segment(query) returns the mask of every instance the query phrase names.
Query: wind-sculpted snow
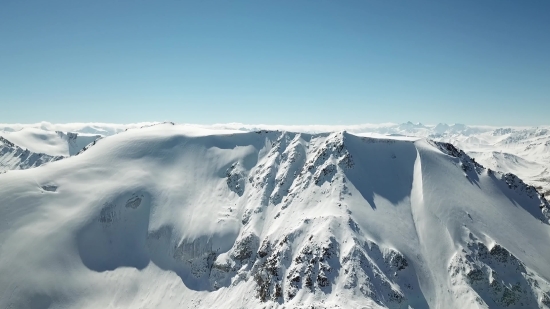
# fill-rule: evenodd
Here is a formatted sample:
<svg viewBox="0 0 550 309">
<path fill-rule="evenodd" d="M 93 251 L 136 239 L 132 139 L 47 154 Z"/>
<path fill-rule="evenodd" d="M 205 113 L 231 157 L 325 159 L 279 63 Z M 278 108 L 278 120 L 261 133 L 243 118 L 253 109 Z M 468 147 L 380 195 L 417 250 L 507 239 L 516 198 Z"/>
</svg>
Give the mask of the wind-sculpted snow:
<svg viewBox="0 0 550 309">
<path fill-rule="evenodd" d="M 19 143 L 15 143 L 1 136 L 0 137 L 0 174 L 12 170 L 19 170 L 33 168 L 40 166 L 49 162 L 57 161 L 84 151 L 85 146 L 91 143 L 95 144 L 95 142 L 100 136 L 79 136 L 77 133 L 51 132 L 36 130 L 27 130 L 24 132 L 9 132 L 8 136 L 15 139 Z M 44 153 L 38 151 L 46 151 Z"/>
<path fill-rule="evenodd" d="M 4 138 L 0 136 L 0 173 L 6 172 L 10 170 L 19 170 L 31 168 L 39 166 L 49 162 L 51 162 L 63 159 L 65 157 L 59 156 L 52 156 L 41 153 L 34 153 L 26 149 L 24 149 L 16 145 Z"/>
<path fill-rule="evenodd" d="M 170 124 L 158 124 L 105 137 L 76 156 L 22 172 L 0 174 L 0 307 L 13 308 L 322 308 L 495 308 L 548 308 L 549 295 L 550 226 L 548 222 L 548 204 L 539 192 L 515 176 L 486 169 L 453 145 L 422 140 L 362 137 L 344 132 L 317 134 L 265 131 L 239 133 L 201 130 Z"/>
<path fill-rule="evenodd" d="M 68 157 L 74 155 L 87 145 L 98 139 L 102 135 L 70 132 L 64 131 L 53 131 L 35 128 L 24 128 L 16 131 L 0 131 L 0 136 L 1 136 L 9 140 L 19 147 L 27 149 L 32 152 L 37 153 L 43 153 L 52 156 L 59 156 Z"/>
</svg>

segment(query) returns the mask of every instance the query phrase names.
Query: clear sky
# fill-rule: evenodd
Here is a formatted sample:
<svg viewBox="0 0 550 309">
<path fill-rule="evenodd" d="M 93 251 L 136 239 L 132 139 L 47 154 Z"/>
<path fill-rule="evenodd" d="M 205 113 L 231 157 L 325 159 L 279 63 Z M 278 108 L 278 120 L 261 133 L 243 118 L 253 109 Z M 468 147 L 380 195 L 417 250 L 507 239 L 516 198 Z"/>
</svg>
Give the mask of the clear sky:
<svg viewBox="0 0 550 309">
<path fill-rule="evenodd" d="M 52 0 L 42 1 L 0 0 L 0 122 L 107 122 L 170 121 L 201 124 L 231 122 L 277 124 L 349 124 L 412 121 L 499 125 L 550 125 L 550 1 L 489 0 L 413 1 L 381 0 L 339 1 L 284 1 L 262 0 L 245 1 L 121 0 Z"/>
</svg>

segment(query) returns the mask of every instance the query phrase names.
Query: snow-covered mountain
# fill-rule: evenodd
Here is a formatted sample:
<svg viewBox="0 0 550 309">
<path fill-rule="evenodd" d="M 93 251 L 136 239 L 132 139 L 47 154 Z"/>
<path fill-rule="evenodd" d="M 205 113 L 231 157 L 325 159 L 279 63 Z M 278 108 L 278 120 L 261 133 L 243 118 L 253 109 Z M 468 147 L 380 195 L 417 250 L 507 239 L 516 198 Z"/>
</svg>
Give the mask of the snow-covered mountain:
<svg viewBox="0 0 550 309">
<path fill-rule="evenodd" d="M 335 132 L 344 130 L 361 136 L 380 137 L 414 136 L 452 143 L 462 149 L 469 155 L 491 169 L 505 173 L 514 173 L 550 197 L 550 127 L 506 127 L 472 126 L 461 124 L 449 124 L 426 125 L 419 123 L 408 122 L 399 124 L 327 125 L 288 126 L 280 125 L 251 125 L 236 123 L 208 125 L 183 125 L 191 128 L 201 127 L 206 129 L 233 130 L 248 132 L 263 130 L 276 130 L 309 133 Z M 21 147 L 39 153 L 43 153 L 53 156 L 69 156 L 79 152 L 85 145 L 90 143 L 99 136 L 110 136 L 127 130 L 151 126 L 159 123 L 114 124 L 88 123 L 53 124 L 45 122 L 30 125 L 14 124 L 0 124 L 0 135 Z M 70 133 L 77 136 L 71 143 Z M 70 132 L 65 136 L 61 132 Z"/>
<path fill-rule="evenodd" d="M 65 158 L 62 156 L 53 156 L 41 153 L 35 153 L 20 147 L 0 136 L 0 174 L 12 170 L 17 170 L 37 167 L 46 163 L 59 160 Z"/>
<path fill-rule="evenodd" d="M 28 169 L 40 166 L 49 162 L 60 160 L 64 158 L 78 154 L 81 151 L 88 145 L 93 143 L 103 136 L 78 133 L 55 131 L 55 132 L 34 128 L 25 128 L 18 131 L 9 130 L 0 132 L 0 174 L 12 170 Z"/>
<path fill-rule="evenodd" d="M 343 132 L 313 134 L 272 131 L 246 132 L 202 129 L 164 124 L 128 131 L 103 138 L 81 154 L 36 168 L 0 174 L 0 308 L 395 308 L 550 308 L 550 229 L 549 203 L 533 188 L 514 176 L 486 169 L 451 144 L 401 136 L 374 138 Z"/>
<path fill-rule="evenodd" d="M 469 154 L 474 157 L 483 164 L 496 170 L 515 173 L 529 183 L 537 187 L 546 194 L 550 194 L 550 128 L 499 128 L 471 135 L 461 134 L 448 134 L 437 138 L 451 143 L 463 149 Z"/>
<path fill-rule="evenodd" d="M 16 131 L 0 131 L 0 135 L 14 144 L 35 153 L 43 153 L 52 156 L 61 156 L 68 157 L 76 154 L 86 146 L 102 136 L 103 135 L 70 132 L 56 131 L 52 131 L 29 127 Z"/>
</svg>

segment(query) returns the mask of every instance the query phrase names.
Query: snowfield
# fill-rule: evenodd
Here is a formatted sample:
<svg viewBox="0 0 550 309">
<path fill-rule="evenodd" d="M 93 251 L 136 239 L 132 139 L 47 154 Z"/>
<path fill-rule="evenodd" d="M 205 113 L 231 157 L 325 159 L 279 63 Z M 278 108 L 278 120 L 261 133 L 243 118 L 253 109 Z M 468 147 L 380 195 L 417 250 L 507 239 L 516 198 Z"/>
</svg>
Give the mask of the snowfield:
<svg viewBox="0 0 550 309">
<path fill-rule="evenodd" d="M 515 175 L 500 173 L 497 168 L 486 169 L 453 145 L 440 141 L 453 139 L 461 145 L 475 145 L 482 154 L 508 139 L 526 153 L 544 158 L 546 146 L 534 133 L 511 131 L 493 139 L 492 130 L 440 126 L 437 130 L 449 132 L 426 139 L 437 127 L 423 128 L 416 124 L 404 124 L 392 131 L 317 133 L 295 133 L 279 131 L 244 132 L 238 128 L 207 129 L 167 123 L 131 129 L 93 141 L 78 154 L 26 170 L 12 170 L 0 175 L 0 308 L 504 308 L 550 308 L 550 205 L 535 188 L 526 184 Z M 525 161 L 509 166 L 531 171 L 533 162 L 543 166 L 547 161 Z M 464 140 L 468 130 L 475 132 L 476 140 Z M 500 166 L 512 159 L 496 156 Z M 406 137 L 408 131 L 415 131 L 417 137 Z"/>
</svg>

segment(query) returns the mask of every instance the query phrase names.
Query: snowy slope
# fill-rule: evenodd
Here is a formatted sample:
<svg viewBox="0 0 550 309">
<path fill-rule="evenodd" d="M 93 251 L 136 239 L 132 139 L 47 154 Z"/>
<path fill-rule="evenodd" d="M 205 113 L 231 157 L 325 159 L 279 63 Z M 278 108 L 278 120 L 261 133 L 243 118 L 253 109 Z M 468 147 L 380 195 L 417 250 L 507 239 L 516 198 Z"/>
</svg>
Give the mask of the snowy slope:
<svg viewBox="0 0 550 309">
<path fill-rule="evenodd" d="M 548 164 L 530 161 L 519 156 L 504 152 L 491 151 L 481 152 L 469 151 L 468 154 L 475 158 L 486 167 L 499 171 L 506 171 L 518 175 L 523 179 L 529 179 L 534 185 L 542 187 L 548 186 L 547 182 L 550 182 L 550 172 Z"/>
<path fill-rule="evenodd" d="M 0 173 L 4 173 L 10 170 L 16 170 L 32 168 L 51 162 L 65 158 L 60 156 L 52 156 L 41 153 L 35 153 L 20 147 L 0 136 Z"/>
<path fill-rule="evenodd" d="M 35 128 L 24 128 L 20 130 L 11 132 L 7 131 L 0 132 L 0 136 L 2 136 L 19 147 L 27 149 L 32 152 L 39 153 L 44 153 L 53 156 L 71 156 L 76 154 L 87 145 L 91 143 L 95 140 L 101 137 L 101 135 L 56 131 L 52 131 Z"/>
<path fill-rule="evenodd" d="M 312 135 L 272 131 L 250 132 L 218 131 L 165 124 L 129 131 L 101 139 L 81 154 L 34 169 L 0 174 L 0 308 L 312 308 L 550 308 L 550 266 L 549 204 L 514 175 L 488 171 L 450 144 L 430 142 L 424 139 L 363 137 L 343 132 Z"/>
<path fill-rule="evenodd" d="M 497 128 L 473 135 L 445 135 L 438 138 L 451 143 L 463 149 L 481 163 L 496 170 L 504 172 L 510 172 L 516 174 L 529 183 L 537 187 L 542 191 L 550 195 L 550 128 L 539 127 L 535 128 Z"/>
</svg>

